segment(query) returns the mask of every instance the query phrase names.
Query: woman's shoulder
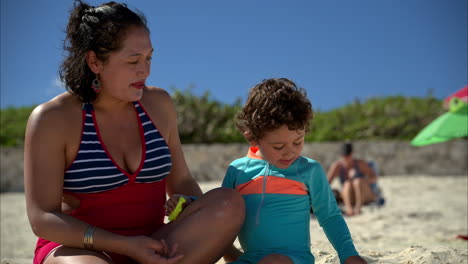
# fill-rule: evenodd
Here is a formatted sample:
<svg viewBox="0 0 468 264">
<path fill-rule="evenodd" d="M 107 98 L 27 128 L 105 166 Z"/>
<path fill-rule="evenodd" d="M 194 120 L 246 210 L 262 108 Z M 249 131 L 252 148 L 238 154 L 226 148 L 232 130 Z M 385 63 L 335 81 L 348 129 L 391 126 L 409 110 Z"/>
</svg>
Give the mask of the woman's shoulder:
<svg viewBox="0 0 468 264">
<path fill-rule="evenodd" d="M 164 89 L 159 87 L 151 86 L 146 86 L 144 91 L 145 95 L 143 96 L 151 98 L 151 100 L 155 99 L 156 100 L 165 100 L 170 99 L 170 94 Z"/>
<path fill-rule="evenodd" d="M 330 166 L 331 169 L 335 168 L 340 169 L 343 167 L 343 163 L 341 159 L 340 159 L 333 161 L 331 165 Z"/>
<path fill-rule="evenodd" d="M 368 165 L 367 161 L 366 161 L 362 159 L 356 159 L 354 160 L 356 164 L 358 164 L 359 167 L 362 168 L 360 167 L 364 167 L 368 166 Z"/>
<path fill-rule="evenodd" d="M 175 113 L 175 106 L 169 93 L 165 90 L 161 88 L 152 86 L 147 86 L 144 91 L 144 95 L 140 101 L 149 112 L 154 112 L 159 113 L 162 111 L 166 115 Z"/>
<path fill-rule="evenodd" d="M 42 124 L 45 126 L 53 125 L 55 127 L 62 124 L 67 124 L 71 120 L 73 116 L 80 116 L 82 105 L 78 99 L 73 95 L 67 92 L 65 92 L 55 97 L 50 100 L 35 107 L 30 116 L 29 122 L 37 124 Z"/>
<path fill-rule="evenodd" d="M 177 116 L 175 106 L 172 101 L 171 97 L 167 91 L 161 88 L 149 86 L 145 87 L 143 95 L 140 101 L 142 105 L 150 117 L 157 127 L 162 133 L 166 139 L 170 138 L 171 132 L 171 128 L 176 126 L 176 120 Z"/>
</svg>

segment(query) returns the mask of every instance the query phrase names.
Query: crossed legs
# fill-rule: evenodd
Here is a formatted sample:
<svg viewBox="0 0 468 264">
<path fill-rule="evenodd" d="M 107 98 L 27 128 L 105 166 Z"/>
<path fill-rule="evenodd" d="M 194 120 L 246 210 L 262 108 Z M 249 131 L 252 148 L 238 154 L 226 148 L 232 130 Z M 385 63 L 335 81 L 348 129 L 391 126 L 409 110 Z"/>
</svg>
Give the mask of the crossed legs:
<svg viewBox="0 0 468 264">
<path fill-rule="evenodd" d="M 233 243 L 243 223 L 245 212 L 244 202 L 242 197 L 236 191 L 226 188 L 219 188 L 208 192 L 192 203 L 182 212 L 176 220 L 164 226 L 154 233 L 153 237 L 157 239 L 163 239 L 170 245 L 178 244 L 178 254 L 185 255 L 178 264 L 194 263 L 201 264 L 211 264 L 216 262 L 223 254 L 225 249 Z M 61 246 L 52 251 L 42 264 L 86 263 L 105 264 L 115 264 L 106 254 L 100 252 Z"/>
<path fill-rule="evenodd" d="M 361 206 L 370 202 L 374 200 L 375 196 L 369 186 L 368 181 L 364 178 L 350 178 L 344 182 L 342 192 L 342 197 L 344 205 L 345 214 L 349 216 L 356 215 L 361 213 Z"/>
</svg>

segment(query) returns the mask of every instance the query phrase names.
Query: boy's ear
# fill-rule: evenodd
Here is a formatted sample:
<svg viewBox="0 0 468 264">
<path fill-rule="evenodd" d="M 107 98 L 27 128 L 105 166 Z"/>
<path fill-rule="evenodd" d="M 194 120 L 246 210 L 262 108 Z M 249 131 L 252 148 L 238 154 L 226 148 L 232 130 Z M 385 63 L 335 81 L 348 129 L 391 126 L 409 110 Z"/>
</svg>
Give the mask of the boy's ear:
<svg viewBox="0 0 468 264">
<path fill-rule="evenodd" d="M 251 138 L 251 133 L 250 131 L 247 131 L 243 132 L 243 135 L 245 139 L 249 142 L 250 146 L 256 146 L 258 145 L 257 141 L 251 139 L 252 137 Z"/>
<path fill-rule="evenodd" d="M 86 52 L 86 56 L 85 56 L 87 64 L 93 73 L 98 74 L 102 69 L 102 64 L 100 60 L 97 57 L 95 52 L 91 50 L 90 50 Z"/>
<path fill-rule="evenodd" d="M 255 141 L 249 141 L 250 146 L 254 147 L 258 146 L 258 143 Z"/>
</svg>

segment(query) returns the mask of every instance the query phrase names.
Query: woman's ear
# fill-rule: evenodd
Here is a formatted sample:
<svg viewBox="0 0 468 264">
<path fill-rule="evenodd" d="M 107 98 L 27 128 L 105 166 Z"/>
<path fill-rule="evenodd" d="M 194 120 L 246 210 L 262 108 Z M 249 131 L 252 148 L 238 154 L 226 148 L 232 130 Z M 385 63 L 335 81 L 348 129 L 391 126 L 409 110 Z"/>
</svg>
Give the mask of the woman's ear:
<svg viewBox="0 0 468 264">
<path fill-rule="evenodd" d="M 98 74 L 102 69 L 102 64 L 98 58 L 97 57 L 95 52 L 91 50 L 90 50 L 86 52 L 86 56 L 85 56 L 87 64 L 93 73 Z"/>
</svg>

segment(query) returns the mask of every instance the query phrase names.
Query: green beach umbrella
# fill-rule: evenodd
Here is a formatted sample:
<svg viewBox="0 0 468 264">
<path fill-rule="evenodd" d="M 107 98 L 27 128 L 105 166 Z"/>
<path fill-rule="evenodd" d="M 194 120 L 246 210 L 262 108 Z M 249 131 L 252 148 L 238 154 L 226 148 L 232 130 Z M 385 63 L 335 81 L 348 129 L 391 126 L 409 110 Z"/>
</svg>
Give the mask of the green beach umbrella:
<svg viewBox="0 0 468 264">
<path fill-rule="evenodd" d="M 450 110 L 437 118 L 420 131 L 411 142 L 411 145 L 416 146 L 423 146 L 447 141 L 454 138 L 467 137 L 468 135 L 468 104 L 463 102 L 458 98 L 453 98 L 450 102 Z"/>
</svg>

